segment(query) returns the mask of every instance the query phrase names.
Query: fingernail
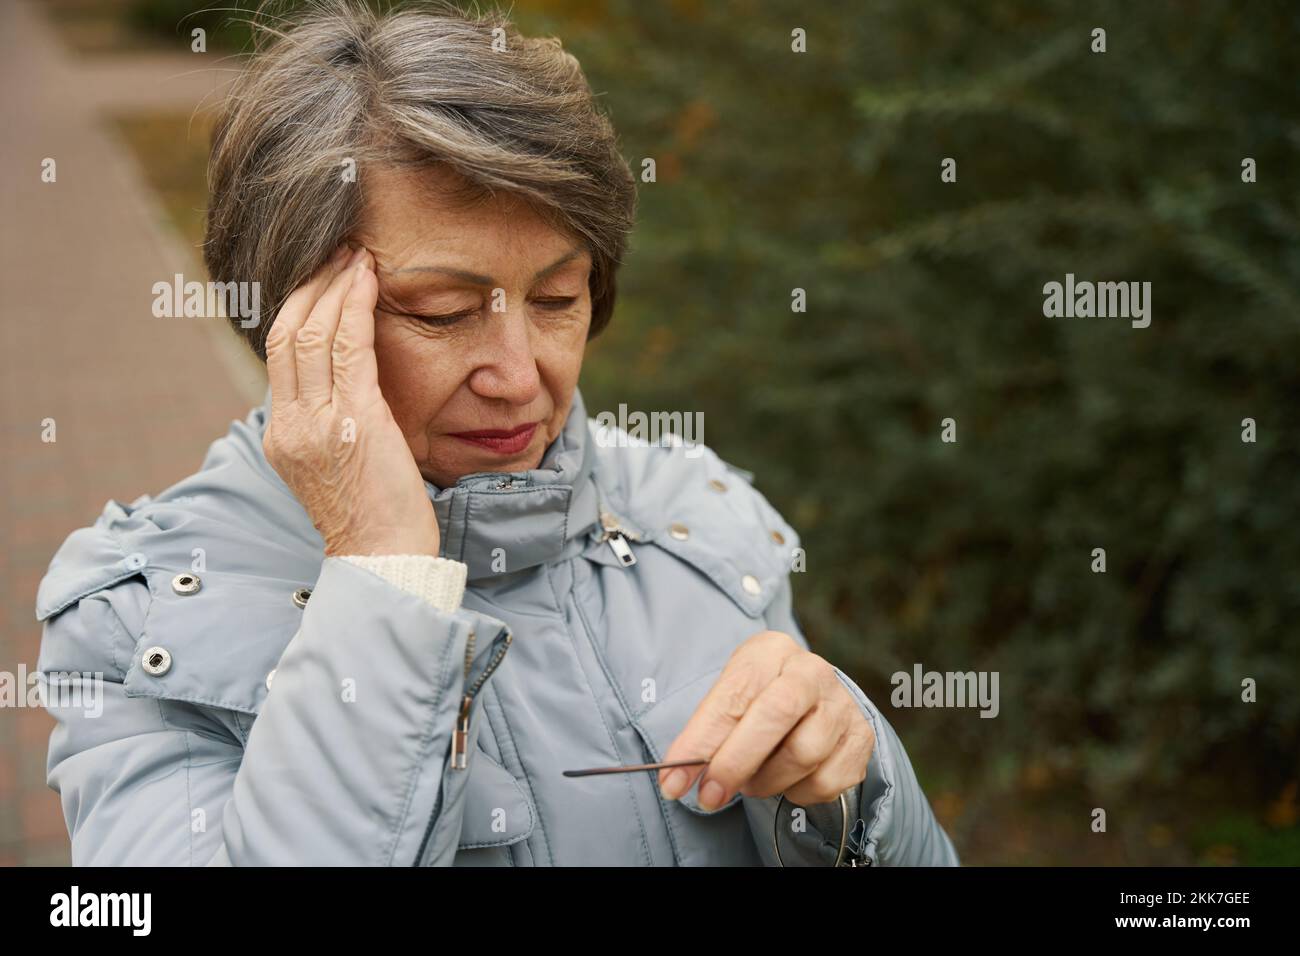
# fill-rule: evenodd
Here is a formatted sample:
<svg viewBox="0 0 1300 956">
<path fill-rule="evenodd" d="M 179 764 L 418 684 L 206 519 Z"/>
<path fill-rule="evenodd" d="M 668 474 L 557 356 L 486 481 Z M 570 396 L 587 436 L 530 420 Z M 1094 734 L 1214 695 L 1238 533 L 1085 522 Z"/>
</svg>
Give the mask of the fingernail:
<svg viewBox="0 0 1300 956">
<path fill-rule="evenodd" d="M 685 770 L 678 768 L 670 771 L 661 786 L 661 792 L 666 799 L 677 799 L 685 790 L 688 776 Z"/>
<path fill-rule="evenodd" d="M 699 805 L 706 810 L 713 810 L 722 804 L 725 794 L 725 789 L 718 781 L 710 780 L 701 785 L 699 796 Z"/>
<path fill-rule="evenodd" d="M 349 265 L 353 265 L 363 261 L 366 251 L 364 247 L 358 247 L 354 252 L 348 263 Z"/>
</svg>

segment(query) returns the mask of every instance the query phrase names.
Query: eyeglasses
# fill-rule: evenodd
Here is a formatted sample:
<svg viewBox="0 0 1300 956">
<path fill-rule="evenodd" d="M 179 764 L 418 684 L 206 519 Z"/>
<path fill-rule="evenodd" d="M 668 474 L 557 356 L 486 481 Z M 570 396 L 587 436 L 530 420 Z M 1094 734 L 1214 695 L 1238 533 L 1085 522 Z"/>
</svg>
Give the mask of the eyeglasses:
<svg viewBox="0 0 1300 956">
<path fill-rule="evenodd" d="M 837 801 L 805 807 L 792 803 L 781 794 L 773 818 L 773 851 L 779 866 L 848 867 L 861 867 L 872 865 L 865 846 L 866 821 L 858 816 L 850 826 L 850 820 L 857 816 L 850 810 L 859 806 L 860 787 L 856 785 L 840 793 Z M 564 776 L 573 777 L 638 772 L 650 772 L 672 767 L 707 765 L 708 760 L 677 760 L 679 761 L 582 769 L 562 771 Z M 788 814 L 782 811 L 788 805 Z M 827 839 L 829 833 L 836 839 Z"/>
<path fill-rule="evenodd" d="M 846 867 L 871 866 L 865 842 L 866 822 L 852 811 L 859 805 L 859 786 L 855 785 L 840 793 L 837 799 L 828 803 L 803 806 L 790 802 L 783 793 L 778 800 L 773 819 L 773 851 L 779 866 Z"/>
</svg>

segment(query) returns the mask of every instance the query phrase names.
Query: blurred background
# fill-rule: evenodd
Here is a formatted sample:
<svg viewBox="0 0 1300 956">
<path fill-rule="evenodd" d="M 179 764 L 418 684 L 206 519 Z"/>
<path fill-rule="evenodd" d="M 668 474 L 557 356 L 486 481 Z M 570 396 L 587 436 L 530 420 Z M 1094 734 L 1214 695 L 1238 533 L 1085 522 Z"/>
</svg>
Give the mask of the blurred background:
<svg viewBox="0 0 1300 956">
<path fill-rule="evenodd" d="M 640 184 L 640 212 L 612 327 L 593 345 L 582 383 L 588 408 L 703 411 L 706 443 L 744 469 L 803 536 L 808 570 L 796 576 L 796 608 L 813 648 L 850 672 L 896 726 L 937 813 L 967 864 L 1300 864 L 1300 534 L 1300 156 L 1300 6 L 1292 3 L 902 0 L 809 4 L 792 0 L 513 0 L 513 18 L 525 32 L 555 35 L 578 57 L 615 124 L 632 170 L 654 157 L 658 180 Z M 40 631 L 33 614 L 35 587 L 59 542 L 113 499 L 155 492 L 196 469 L 208 444 L 263 397 L 262 371 L 223 324 L 151 317 L 152 282 L 199 273 L 210 114 L 250 38 L 230 0 L 13 0 L 3 5 L 3 413 L 0 671 L 35 667 Z M 50 721 L 40 709 L 0 710 L 0 864 L 67 862 L 67 836 L 43 767 Z M 1042 285 L 1070 273 L 1081 279 L 1152 282 L 1152 325 L 1138 330 L 1122 319 L 1044 318 Z M 926 670 L 999 672 L 1001 713 L 890 707 L 892 673 Z M 807 54 L 791 53 L 793 28 L 806 30 Z M 40 443 L 44 419 L 58 422 L 58 442 Z M 45 157 L 57 159 L 57 182 L 39 179 Z M 943 419 L 955 419 L 958 441 L 939 441 Z M 791 312 L 792 289 L 806 290 L 807 312 Z M 1107 832 L 1092 832 L 1093 808 L 1107 810 Z M 957 181 L 941 182 L 943 159 L 956 159 Z M 1093 548 L 1106 549 L 1106 573 L 1093 572 Z M 193 28 L 206 30 L 206 52 L 191 50 Z M 1244 679 L 1257 682 L 1257 702 L 1242 702 Z M 1092 52 L 1095 28 L 1106 29 L 1106 53 Z M 1242 441 L 1244 418 L 1256 421 L 1256 442 Z M 1243 182 L 1244 159 L 1255 160 L 1256 182 Z"/>
</svg>

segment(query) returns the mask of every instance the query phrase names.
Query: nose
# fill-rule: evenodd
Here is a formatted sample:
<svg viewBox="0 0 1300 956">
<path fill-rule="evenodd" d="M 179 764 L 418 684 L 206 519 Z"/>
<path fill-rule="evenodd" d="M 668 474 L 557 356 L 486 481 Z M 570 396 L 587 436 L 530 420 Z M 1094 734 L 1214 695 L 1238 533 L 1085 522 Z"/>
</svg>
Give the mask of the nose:
<svg viewBox="0 0 1300 956">
<path fill-rule="evenodd" d="M 522 310 L 512 309 L 505 312 L 492 314 L 482 341 L 482 360 L 469 379 L 470 389 L 481 397 L 504 401 L 514 405 L 525 405 L 535 400 L 540 393 L 541 383 L 536 354 L 536 330 Z"/>
</svg>

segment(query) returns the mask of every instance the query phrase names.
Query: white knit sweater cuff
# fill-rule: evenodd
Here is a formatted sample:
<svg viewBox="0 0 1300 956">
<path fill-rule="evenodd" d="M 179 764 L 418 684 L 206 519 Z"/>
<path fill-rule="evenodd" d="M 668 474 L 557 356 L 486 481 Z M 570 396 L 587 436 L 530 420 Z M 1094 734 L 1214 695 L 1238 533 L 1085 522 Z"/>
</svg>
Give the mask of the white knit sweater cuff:
<svg viewBox="0 0 1300 956">
<path fill-rule="evenodd" d="M 342 559 L 377 574 L 404 591 L 423 599 L 440 611 L 450 614 L 460 607 L 467 578 L 467 565 L 454 560 L 426 555 L 342 555 Z"/>
</svg>

